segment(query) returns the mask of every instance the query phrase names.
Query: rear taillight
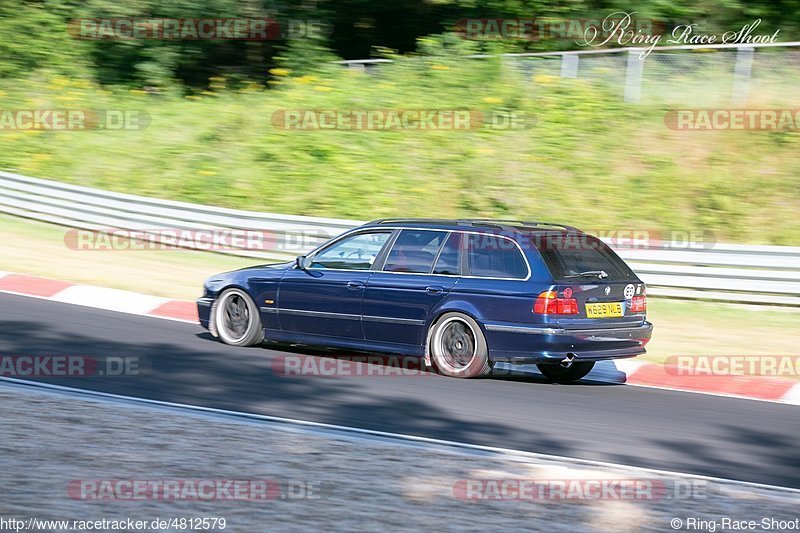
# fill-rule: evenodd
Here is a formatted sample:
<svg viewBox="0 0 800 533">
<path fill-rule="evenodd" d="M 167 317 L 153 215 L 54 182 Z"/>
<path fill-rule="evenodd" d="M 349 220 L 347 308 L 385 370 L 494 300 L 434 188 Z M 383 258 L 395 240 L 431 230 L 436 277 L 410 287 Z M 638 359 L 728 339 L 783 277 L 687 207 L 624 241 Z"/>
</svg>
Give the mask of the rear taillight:
<svg viewBox="0 0 800 533">
<path fill-rule="evenodd" d="M 646 295 L 642 295 L 640 296 L 634 296 L 631 301 L 630 309 L 632 313 L 642 313 L 646 312 L 647 304 Z"/>
<path fill-rule="evenodd" d="M 533 312 L 537 314 L 549 315 L 553 314 L 562 315 L 571 315 L 578 314 L 578 304 L 576 299 L 572 298 L 559 298 L 557 291 L 544 291 L 538 295 L 533 306 Z"/>
</svg>

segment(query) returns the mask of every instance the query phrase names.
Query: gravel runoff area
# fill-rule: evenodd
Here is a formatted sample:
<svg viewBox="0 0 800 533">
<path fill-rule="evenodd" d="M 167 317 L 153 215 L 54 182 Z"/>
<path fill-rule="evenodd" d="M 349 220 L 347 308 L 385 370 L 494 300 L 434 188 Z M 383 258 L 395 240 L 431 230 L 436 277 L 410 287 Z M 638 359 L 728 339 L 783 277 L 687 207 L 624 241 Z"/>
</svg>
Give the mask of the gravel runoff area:
<svg viewBox="0 0 800 533">
<path fill-rule="evenodd" d="M 522 529 L 553 531 L 667 531 L 671 530 L 724 531 L 725 519 L 756 521 L 754 529 L 780 531 L 794 528 L 800 511 L 800 492 L 544 456 L 491 451 L 356 434 L 347 431 L 318 428 L 82 395 L 0 381 L 0 486 L 2 490 L 0 524 L 11 530 L 9 519 L 107 520 L 105 531 L 113 531 L 118 520 L 142 520 L 144 531 L 153 531 L 153 519 L 192 518 L 225 518 L 225 531 L 293 531 L 301 527 L 319 527 L 328 530 L 438 530 L 471 531 Z M 190 499 L 201 482 L 210 481 L 217 500 Z M 252 482 L 240 493 L 218 487 L 228 479 Z M 167 495 L 168 482 L 177 482 L 181 492 Z M 267 490 L 254 489 L 253 480 L 266 480 Z M 180 531 L 177 522 L 160 530 Z"/>
</svg>

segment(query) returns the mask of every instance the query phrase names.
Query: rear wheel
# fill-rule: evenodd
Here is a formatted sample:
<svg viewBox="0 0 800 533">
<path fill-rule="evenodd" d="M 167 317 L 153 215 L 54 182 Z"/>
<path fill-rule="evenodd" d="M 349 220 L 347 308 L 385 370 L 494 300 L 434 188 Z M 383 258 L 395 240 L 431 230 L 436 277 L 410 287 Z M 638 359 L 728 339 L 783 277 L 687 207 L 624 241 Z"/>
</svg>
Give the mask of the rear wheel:
<svg viewBox="0 0 800 533">
<path fill-rule="evenodd" d="M 429 348 L 432 360 L 440 372 L 450 377 L 469 378 L 484 376 L 490 372 L 491 368 L 488 356 L 488 347 L 484 336 L 477 322 L 470 317 L 459 313 L 446 313 L 431 327 Z"/>
<path fill-rule="evenodd" d="M 585 362 L 572 363 L 569 367 L 558 364 L 542 364 L 536 366 L 544 376 L 554 382 L 561 383 L 565 383 L 578 380 L 586 376 L 593 368 L 596 362 L 591 361 Z"/>
<path fill-rule="evenodd" d="M 215 326 L 220 339 L 227 344 L 237 346 L 251 346 L 259 344 L 263 341 L 263 329 L 256 304 L 248 294 L 239 289 L 228 289 L 220 295 L 215 306 Z"/>
</svg>

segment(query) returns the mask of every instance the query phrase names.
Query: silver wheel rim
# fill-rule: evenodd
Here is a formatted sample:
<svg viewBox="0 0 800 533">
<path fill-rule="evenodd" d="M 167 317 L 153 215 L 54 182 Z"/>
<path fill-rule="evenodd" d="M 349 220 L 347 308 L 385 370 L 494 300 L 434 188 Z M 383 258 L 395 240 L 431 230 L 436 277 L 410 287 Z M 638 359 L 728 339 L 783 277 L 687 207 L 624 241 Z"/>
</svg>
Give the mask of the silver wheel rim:
<svg viewBox="0 0 800 533">
<path fill-rule="evenodd" d="M 234 290 L 225 294 L 217 307 L 217 328 L 220 335 L 227 343 L 237 343 L 242 341 L 247 335 L 251 328 L 252 322 L 251 310 L 244 294 L 238 290 Z"/>
<path fill-rule="evenodd" d="M 457 373 L 466 370 L 474 359 L 477 352 L 477 335 L 471 324 L 458 317 L 452 317 L 444 320 L 437 329 L 433 343 L 434 354 L 437 355 L 437 362 L 443 366 L 451 373 Z"/>
</svg>

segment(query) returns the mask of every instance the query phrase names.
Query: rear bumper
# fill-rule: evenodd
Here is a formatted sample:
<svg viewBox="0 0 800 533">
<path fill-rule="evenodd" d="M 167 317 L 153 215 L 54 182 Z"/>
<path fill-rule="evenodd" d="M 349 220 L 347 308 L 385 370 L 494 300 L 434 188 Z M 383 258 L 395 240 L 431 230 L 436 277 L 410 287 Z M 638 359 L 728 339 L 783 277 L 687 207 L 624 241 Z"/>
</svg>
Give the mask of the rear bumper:
<svg viewBox="0 0 800 533">
<path fill-rule="evenodd" d="M 645 346 L 652 336 L 653 325 L 647 321 L 640 325 L 599 329 L 567 329 L 556 327 L 539 327 L 517 324 L 486 324 L 485 328 L 490 349 L 490 359 L 494 361 L 522 364 L 558 363 L 569 354 L 574 354 L 577 361 L 596 361 L 634 357 L 646 353 Z"/>
</svg>

